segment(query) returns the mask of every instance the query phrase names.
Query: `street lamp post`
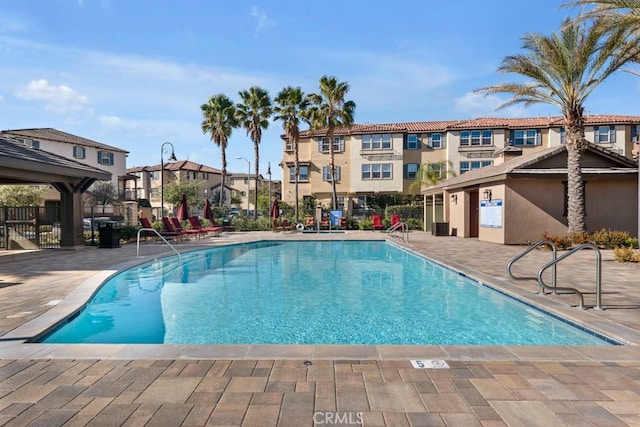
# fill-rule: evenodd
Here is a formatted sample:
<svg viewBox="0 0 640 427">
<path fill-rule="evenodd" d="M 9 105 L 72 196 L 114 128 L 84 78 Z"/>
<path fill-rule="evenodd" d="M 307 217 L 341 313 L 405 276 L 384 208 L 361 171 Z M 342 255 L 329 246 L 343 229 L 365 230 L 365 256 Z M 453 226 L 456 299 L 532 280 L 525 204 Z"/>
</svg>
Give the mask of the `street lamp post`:
<svg viewBox="0 0 640 427">
<path fill-rule="evenodd" d="M 236 159 L 240 159 L 245 160 L 248 164 L 247 185 L 247 216 L 249 216 L 250 206 L 250 180 L 251 168 L 251 164 L 249 160 L 243 157 L 235 157 Z"/>
<path fill-rule="evenodd" d="M 166 144 L 171 147 L 171 154 L 168 160 L 171 161 L 176 161 L 177 159 L 174 152 L 174 145 L 170 142 L 164 142 L 161 147 L 161 185 L 160 183 L 161 191 L 161 208 L 160 217 L 164 216 L 164 165 L 163 156 L 165 152 L 168 153 L 165 148 Z"/>
</svg>

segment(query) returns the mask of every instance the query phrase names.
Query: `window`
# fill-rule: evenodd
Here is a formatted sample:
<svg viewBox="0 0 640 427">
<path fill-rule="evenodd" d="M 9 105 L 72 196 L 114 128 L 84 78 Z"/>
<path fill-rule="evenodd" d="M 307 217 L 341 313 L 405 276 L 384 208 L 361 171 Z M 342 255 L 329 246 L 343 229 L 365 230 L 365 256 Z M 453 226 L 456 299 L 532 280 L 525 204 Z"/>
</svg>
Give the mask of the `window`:
<svg viewBox="0 0 640 427">
<path fill-rule="evenodd" d="M 323 180 L 326 181 L 331 181 L 331 179 L 330 166 L 324 166 L 323 169 Z M 335 166 L 334 175 L 335 175 L 335 179 L 336 181 L 340 181 L 340 170 L 341 172 L 340 166 Z"/>
<path fill-rule="evenodd" d="M 460 136 L 460 146 L 469 146 L 492 145 L 492 130 L 476 130 L 474 131 L 461 131 Z"/>
<path fill-rule="evenodd" d="M 285 146 L 285 151 L 290 152 L 294 151 L 295 148 L 293 142 L 291 141 L 286 141 Z"/>
<path fill-rule="evenodd" d="M 197 178 L 197 173 L 198 172 L 189 170 L 188 172 L 187 170 L 187 180 L 196 180 Z"/>
<path fill-rule="evenodd" d="M 97 156 L 98 154 L 98 164 L 103 165 L 113 165 L 114 163 L 113 157 L 113 153 L 104 151 L 98 151 Z"/>
<path fill-rule="evenodd" d="M 160 194 L 160 188 L 151 188 L 150 191 L 150 196 L 152 199 L 156 199 L 159 198 Z"/>
<path fill-rule="evenodd" d="M 560 142 L 561 144 L 565 144 L 566 142 L 566 133 L 565 128 L 561 128 L 560 131 Z"/>
<path fill-rule="evenodd" d="M 460 174 L 466 173 L 467 172 L 471 170 L 479 169 L 487 166 L 491 166 L 493 163 L 493 161 L 462 161 L 464 162 L 460 162 Z"/>
<path fill-rule="evenodd" d="M 640 138 L 640 125 L 632 125 L 631 128 L 631 141 L 634 142 L 639 142 Z"/>
<path fill-rule="evenodd" d="M 611 126 L 605 127 L 594 126 L 594 142 L 599 143 L 615 143 L 615 126 Z"/>
<path fill-rule="evenodd" d="M 31 148 L 38 149 L 40 148 L 40 141 L 38 140 L 26 139 L 22 139 L 22 143 L 26 146 Z"/>
<path fill-rule="evenodd" d="M 438 162 L 439 163 L 432 163 L 428 164 L 428 170 L 432 172 L 437 178 L 443 178 L 446 174 L 446 165 L 447 164 Z"/>
<path fill-rule="evenodd" d="M 362 165 L 362 180 L 385 179 L 392 179 L 392 164 L 388 163 L 383 164 L 368 164 Z"/>
<path fill-rule="evenodd" d="M 208 180 L 209 178 L 209 173 L 207 172 L 203 172 L 202 175 L 203 180 Z"/>
<path fill-rule="evenodd" d="M 299 175 L 298 182 L 304 182 L 308 181 L 308 166 L 299 166 Z M 289 170 L 289 181 L 291 182 L 295 182 L 295 167 L 290 167 Z"/>
<path fill-rule="evenodd" d="M 152 180 L 158 180 L 160 177 L 160 171 L 150 171 L 149 173 L 151 181 Z"/>
<path fill-rule="evenodd" d="M 392 138 L 391 134 L 374 134 L 370 135 L 362 135 L 362 150 L 369 150 L 392 149 Z"/>
<path fill-rule="evenodd" d="M 325 137 L 318 139 L 318 152 L 328 153 L 330 150 L 328 139 Z M 344 151 L 344 137 L 334 137 L 334 141 L 333 146 L 335 151 L 341 152 Z"/>
<path fill-rule="evenodd" d="M 441 133 L 433 133 L 429 135 L 429 146 L 432 148 L 436 149 L 443 148 L 442 140 L 442 136 Z"/>
<path fill-rule="evenodd" d="M 513 130 L 512 140 L 514 146 L 530 146 L 541 145 L 541 134 L 540 130 L 536 129 L 529 129 L 527 130 Z"/>
<path fill-rule="evenodd" d="M 86 155 L 86 152 L 85 147 L 78 146 L 74 146 L 73 149 L 73 157 L 77 159 L 85 159 Z"/>
<path fill-rule="evenodd" d="M 420 140 L 419 135 L 415 134 L 408 134 L 407 137 L 406 149 L 414 150 L 420 148 Z"/>
<path fill-rule="evenodd" d="M 407 179 L 415 179 L 418 171 L 420 168 L 420 164 L 407 164 L 405 165 L 405 169 L 404 178 Z"/>
</svg>

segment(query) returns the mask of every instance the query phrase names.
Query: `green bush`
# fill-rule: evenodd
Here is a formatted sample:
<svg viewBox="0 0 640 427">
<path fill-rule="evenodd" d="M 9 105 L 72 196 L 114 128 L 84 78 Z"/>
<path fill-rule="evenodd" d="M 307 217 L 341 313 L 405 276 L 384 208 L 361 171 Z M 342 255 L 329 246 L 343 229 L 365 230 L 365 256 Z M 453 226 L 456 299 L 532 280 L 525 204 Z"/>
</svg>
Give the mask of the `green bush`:
<svg viewBox="0 0 640 427">
<path fill-rule="evenodd" d="M 638 248 L 638 238 L 636 237 L 629 237 L 625 242 L 624 246 L 628 247 L 630 246 L 634 248 Z"/>
<path fill-rule="evenodd" d="M 129 226 L 123 226 L 120 231 L 120 236 L 121 240 L 127 241 L 131 240 L 136 239 L 137 235 L 137 233 L 140 227 L 128 225 Z"/>
<path fill-rule="evenodd" d="M 364 217 L 359 220 L 358 225 L 358 229 L 361 230 L 371 230 L 372 228 L 372 218 L 370 217 Z"/>
</svg>

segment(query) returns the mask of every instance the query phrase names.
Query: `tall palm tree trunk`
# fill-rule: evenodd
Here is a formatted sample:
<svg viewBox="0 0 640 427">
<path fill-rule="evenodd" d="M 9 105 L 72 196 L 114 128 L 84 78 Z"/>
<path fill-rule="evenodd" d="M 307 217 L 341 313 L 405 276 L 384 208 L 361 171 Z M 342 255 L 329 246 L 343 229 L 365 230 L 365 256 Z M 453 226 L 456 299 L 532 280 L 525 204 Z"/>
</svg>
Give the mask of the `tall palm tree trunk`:
<svg viewBox="0 0 640 427">
<path fill-rule="evenodd" d="M 219 207 L 223 207 L 223 199 L 225 182 L 225 178 L 227 174 L 226 148 L 226 147 L 221 146 L 221 150 L 222 172 L 222 178 L 219 197 Z"/>
<path fill-rule="evenodd" d="M 582 154 L 586 149 L 588 145 L 584 134 L 584 120 L 580 110 L 578 112 L 565 114 L 567 154 L 567 211 L 568 233 L 578 233 L 586 231 L 585 216 L 585 200 L 584 185 L 581 168 Z"/>
<path fill-rule="evenodd" d="M 255 174 L 254 197 L 254 220 L 257 220 L 258 198 L 258 190 L 259 158 L 259 146 L 257 141 L 254 145 L 255 161 Z M 249 193 L 247 196 L 250 197 Z M 249 176 L 247 179 L 249 180 Z"/>
<path fill-rule="evenodd" d="M 299 168 L 300 170 L 299 163 L 299 145 L 297 140 L 294 140 L 294 164 L 295 196 L 295 205 L 294 209 L 295 221 L 297 224 L 299 221 Z"/>
</svg>

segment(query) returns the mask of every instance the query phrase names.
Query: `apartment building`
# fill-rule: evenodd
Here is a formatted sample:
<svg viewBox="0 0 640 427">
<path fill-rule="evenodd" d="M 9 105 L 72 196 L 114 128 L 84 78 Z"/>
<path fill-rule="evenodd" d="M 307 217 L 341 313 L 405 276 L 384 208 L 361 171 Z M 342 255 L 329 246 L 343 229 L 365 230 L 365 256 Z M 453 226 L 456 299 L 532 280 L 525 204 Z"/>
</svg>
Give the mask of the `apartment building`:
<svg viewBox="0 0 640 427">
<path fill-rule="evenodd" d="M 357 124 L 350 127 L 337 128 L 334 135 L 335 173 L 339 207 L 347 212 L 366 206 L 367 195 L 380 194 L 409 194 L 411 186 L 421 165 L 426 163 L 442 165 L 451 172 L 439 169 L 441 176 L 458 175 L 494 164 L 494 152 L 510 146 L 517 147 L 526 153 L 561 145 L 566 141 L 561 116 L 523 118 L 482 118 L 463 120 L 377 124 Z M 299 198 L 315 197 L 320 205 L 330 207 L 332 190 L 330 167 L 329 144 L 324 131 L 302 131 L 299 143 L 300 174 L 299 181 Z M 640 137 L 640 116 L 606 115 L 586 115 L 585 120 L 586 139 L 630 159 Z M 295 203 L 294 151 L 292 143 L 284 137 L 282 199 L 288 203 Z"/>
<path fill-rule="evenodd" d="M 111 181 L 114 187 L 119 190 L 120 198 L 126 198 L 122 192 L 126 187 L 125 182 L 132 177 L 126 177 L 126 159 L 128 152 L 125 150 L 51 128 L 34 128 L 30 129 L 0 130 L 0 136 L 7 137 L 35 149 L 39 149 L 71 159 L 86 165 L 100 169 L 111 174 Z"/>
<path fill-rule="evenodd" d="M 173 162 L 163 163 L 164 174 L 160 165 L 135 167 L 127 169 L 127 173 L 137 177 L 136 183 L 130 182 L 128 190 L 135 191 L 138 199 L 146 199 L 150 201 L 154 214 L 159 214 L 160 207 L 162 202 L 162 187 L 173 181 L 196 181 L 200 183 L 198 190 L 200 199 L 212 198 L 220 191 L 222 180 L 222 171 L 211 167 L 186 160 L 180 160 Z M 231 198 L 231 190 L 225 185 L 223 203 L 228 206 Z M 165 210 L 172 210 L 176 207 L 165 199 L 164 204 Z"/>
<path fill-rule="evenodd" d="M 254 175 L 243 173 L 232 173 L 227 177 L 228 185 L 231 190 L 231 195 L 232 205 L 242 211 L 248 210 L 253 213 L 255 206 L 255 200 L 256 180 Z M 271 194 L 272 198 L 280 199 L 281 193 L 281 182 L 272 180 L 266 179 L 260 173 L 257 180 L 258 190 L 259 194 Z"/>
</svg>

